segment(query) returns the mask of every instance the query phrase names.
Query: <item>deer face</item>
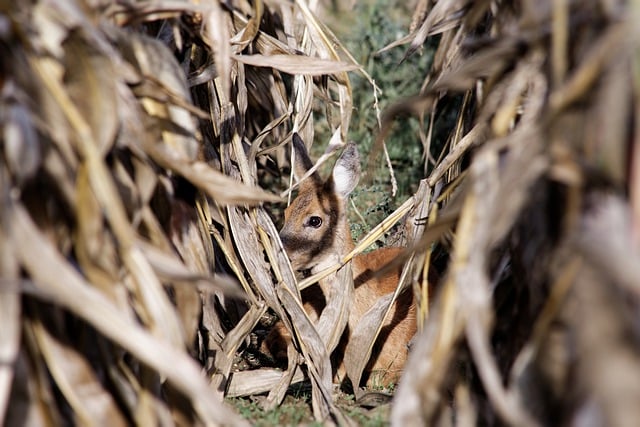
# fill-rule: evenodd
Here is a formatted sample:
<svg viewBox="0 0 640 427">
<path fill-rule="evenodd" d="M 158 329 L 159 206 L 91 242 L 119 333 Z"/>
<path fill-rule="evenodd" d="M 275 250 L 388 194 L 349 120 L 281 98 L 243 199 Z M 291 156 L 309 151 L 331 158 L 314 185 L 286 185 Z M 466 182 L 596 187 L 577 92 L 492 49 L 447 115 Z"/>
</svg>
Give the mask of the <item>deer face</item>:
<svg viewBox="0 0 640 427">
<path fill-rule="evenodd" d="M 285 222 L 280 234 L 283 245 L 295 270 L 310 270 L 316 272 L 334 263 L 346 254 L 346 248 L 352 243 L 346 216 L 346 204 L 350 193 L 357 184 L 360 170 L 358 153 L 355 145 L 349 144 L 334 167 L 332 176 L 324 182 L 316 172 L 301 183 L 298 195 L 285 211 Z M 296 157 L 294 168 L 295 175 L 300 178 L 308 171 L 312 164 L 304 144 L 297 134 L 294 134 L 293 141 Z"/>
</svg>

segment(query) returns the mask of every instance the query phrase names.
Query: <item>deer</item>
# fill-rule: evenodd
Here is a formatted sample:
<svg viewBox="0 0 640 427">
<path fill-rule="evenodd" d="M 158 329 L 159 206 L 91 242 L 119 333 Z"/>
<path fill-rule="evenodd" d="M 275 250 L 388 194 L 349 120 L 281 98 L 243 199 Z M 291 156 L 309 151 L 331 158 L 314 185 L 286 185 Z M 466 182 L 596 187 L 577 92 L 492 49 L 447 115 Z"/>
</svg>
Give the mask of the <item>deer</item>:
<svg viewBox="0 0 640 427">
<path fill-rule="evenodd" d="M 279 235 L 294 271 L 315 274 L 337 263 L 355 248 L 347 215 L 349 196 L 358 184 L 361 169 L 358 149 L 354 143 L 348 143 L 335 163 L 331 175 L 324 181 L 317 171 L 299 183 L 298 195 L 284 211 L 284 223 Z M 389 263 L 404 250 L 399 247 L 385 247 L 355 256 L 352 260 L 352 270 L 354 282 L 353 302 L 342 338 L 331 359 L 335 382 L 343 382 L 346 373 L 343 361 L 344 352 L 352 331 L 369 308 L 381 297 L 395 291 L 400 279 L 401 266 L 381 275 L 376 272 Z M 400 295 L 386 318 L 370 359 L 363 373 L 362 381 L 368 385 L 397 383 L 407 359 L 409 343 L 416 331 L 416 308 L 411 289 Z M 312 320 L 317 319 L 326 303 L 327 285 L 325 278 L 313 286 L 304 289 L 301 293 L 304 309 Z M 281 323 L 277 323 L 264 340 L 263 349 L 277 360 L 286 360 L 286 345 L 292 339 Z M 306 174 L 313 165 L 304 143 L 298 134 L 294 132 L 292 141 L 295 157 L 293 172 L 298 181 Z"/>
</svg>

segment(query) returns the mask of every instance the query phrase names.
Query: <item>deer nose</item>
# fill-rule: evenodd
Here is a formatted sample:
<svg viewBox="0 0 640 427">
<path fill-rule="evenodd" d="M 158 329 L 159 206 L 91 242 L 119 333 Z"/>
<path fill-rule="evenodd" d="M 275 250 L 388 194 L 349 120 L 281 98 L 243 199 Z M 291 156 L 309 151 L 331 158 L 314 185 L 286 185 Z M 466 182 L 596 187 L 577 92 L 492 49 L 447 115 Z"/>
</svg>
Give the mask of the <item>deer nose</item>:
<svg viewBox="0 0 640 427">
<path fill-rule="evenodd" d="M 287 229 L 287 224 L 285 224 L 280 231 L 279 236 L 280 234 L 280 241 L 282 242 L 282 246 L 286 247 L 289 242 L 290 244 L 291 240 L 291 234 Z"/>
<path fill-rule="evenodd" d="M 281 241 L 285 249 L 291 244 L 292 239 L 292 235 L 284 228 L 280 231 L 279 236 Z"/>
</svg>

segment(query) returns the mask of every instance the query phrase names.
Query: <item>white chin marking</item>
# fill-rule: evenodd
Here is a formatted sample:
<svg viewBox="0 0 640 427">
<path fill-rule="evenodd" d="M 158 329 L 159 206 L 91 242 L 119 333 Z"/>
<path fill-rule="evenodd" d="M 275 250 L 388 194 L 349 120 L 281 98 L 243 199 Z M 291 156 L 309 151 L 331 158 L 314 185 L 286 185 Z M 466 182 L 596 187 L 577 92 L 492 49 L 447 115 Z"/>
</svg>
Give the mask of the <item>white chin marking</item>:
<svg viewBox="0 0 640 427">
<path fill-rule="evenodd" d="M 340 259 L 337 255 L 333 255 L 324 259 L 313 267 L 311 269 L 312 273 L 317 273 L 322 271 L 339 263 Z"/>
</svg>

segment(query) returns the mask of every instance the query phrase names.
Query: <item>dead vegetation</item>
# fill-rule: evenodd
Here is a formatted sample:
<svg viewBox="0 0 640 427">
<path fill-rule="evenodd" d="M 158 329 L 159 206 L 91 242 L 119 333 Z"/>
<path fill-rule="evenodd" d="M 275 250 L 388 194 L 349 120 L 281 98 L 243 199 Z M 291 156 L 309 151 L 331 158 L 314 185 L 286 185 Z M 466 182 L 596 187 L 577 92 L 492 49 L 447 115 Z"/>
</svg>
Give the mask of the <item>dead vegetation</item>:
<svg viewBox="0 0 640 427">
<path fill-rule="evenodd" d="M 328 273 L 338 271 L 342 282 L 315 328 L 299 305 L 299 290 L 318 278 L 296 281 L 264 202 L 278 202 L 289 196 L 290 140 L 293 131 L 313 141 L 315 103 L 321 100 L 333 137 L 321 162 L 343 146 L 350 128 L 351 92 L 348 72 L 363 72 L 316 15 L 317 2 L 247 1 L 210 2 L 49 0 L 29 2 L 0 1 L 0 126 L 0 417 L 5 425 L 246 424 L 223 398 L 268 393 L 261 405 L 273 409 L 283 400 L 291 382 L 309 380 L 314 418 L 321 421 L 353 423 L 334 402 L 328 348 L 339 338 L 351 291 L 350 255 Z M 400 287 L 413 287 L 422 315 L 410 359 L 391 406 L 391 422 L 396 425 L 547 425 L 568 424 L 627 425 L 638 419 L 640 360 L 638 349 L 638 163 L 640 7 L 633 1 L 510 1 L 420 0 L 408 36 L 385 49 L 407 49 L 407 55 L 417 54 L 430 36 L 439 38 L 434 63 L 419 94 L 400 101 L 384 113 L 371 160 L 384 152 L 383 141 L 400 115 L 414 115 L 424 126 L 414 142 L 424 147 L 427 174 L 416 193 L 358 244 L 354 253 L 360 252 L 392 225 L 404 221 L 407 248 Z M 286 371 L 263 367 L 234 373 L 235 358 L 269 308 L 282 319 L 295 337 Z M 360 350 L 345 362 L 351 378 L 359 378 L 383 317 L 398 291 L 376 304 L 355 333 Z M 432 141 L 433 118 L 457 102 L 461 106 L 443 149 Z M 428 293 L 429 269 L 437 269 L 441 279 L 435 296 Z"/>
</svg>

